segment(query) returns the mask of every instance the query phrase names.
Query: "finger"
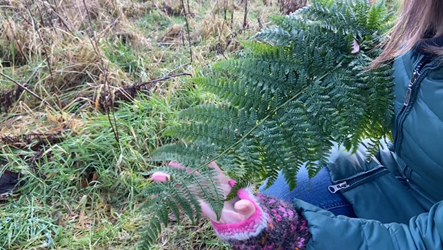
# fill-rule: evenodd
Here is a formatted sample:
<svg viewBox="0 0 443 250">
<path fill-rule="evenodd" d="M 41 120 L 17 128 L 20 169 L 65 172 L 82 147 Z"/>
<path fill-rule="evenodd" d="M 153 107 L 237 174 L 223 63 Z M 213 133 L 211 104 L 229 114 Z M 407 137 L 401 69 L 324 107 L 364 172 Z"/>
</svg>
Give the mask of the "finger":
<svg viewBox="0 0 443 250">
<path fill-rule="evenodd" d="M 208 166 L 209 167 L 213 168 L 216 172 L 218 181 L 222 189 L 224 197 L 226 198 L 231 191 L 233 186 L 235 185 L 235 181 L 229 179 L 215 162 L 216 161 L 213 161 L 209 163 Z M 231 201 L 224 204 L 229 208 L 227 209 L 234 209 L 233 204 L 235 203 Z"/>
<path fill-rule="evenodd" d="M 353 42 L 353 51 L 352 49 L 351 54 L 355 54 L 359 53 L 360 49 L 360 47 L 357 41 L 355 39 Z"/>
<path fill-rule="evenodd" d="M 185 167 L 179 163 L 175 161 L 170 161 L 168 165 L 172 167 L 180 169 L 184 169 Z"/>
<path fill-rule="evenodd" d="M 208 166 L 214 168 L 217 173 L 218 181 L 219 179 L 220 183 L 226 183 L 230 180 L 229 179 L 220 168 L 213 160 L 212 162 L 208 164 Z"/>
<path fill-rule="evenodd" d="M 241 200 L 237 202 L 236 202 L 234 206 L 235 210 L 246 219 L 253 215 L 256 211 L 256 207 L 255 206 L 251 201 L 247 200 Z"/>
<path fill-rule="evenodd" d="M 221 183 L 227 183 L 229 179 L 220 168 L 213 160 L 212 162 L 208 164 L 208 166 L 214 168 L 217 174 L 217 178 L 220 182 Z M 198 171 L 190 170 L 192 169 L 187 168 L 179 163 L 175 161 L 171 161 L 170 163 L 169 161 L 169 166 L 179 169 L 186 169 L 187 173 L 192 173 L 199 174 Z"/>
<path fill-rule="evenodd" d="M 151 179 L 152 181 L 159 182 L 165 182 L 170 179 L 170 175 L 162 172 L 156 172 L 152 174 Z"/>
<path fill-rule="evenodd" d="M 156 172 L 152 174 L 151 179 L 152 181 L 157 182 L 166 182 L 170 177 L 171 176 L 167 174 L 162 172 Z M 151 198 L 153 199 L 157 197 L 157 195 L 152 195 Z"/>
<path fill-rule="evenodd" d="M 186 167 L 177 162 L 173 161 L 170 161 L 168 165 L 174 168 L 181 169 L 185 169 L 187 173 L 190 173 L 188 174 L 193 173 L 198 174 L 198 172 L 194 171 L 193 170 Z"/>
<path fill-rule="evenodd" d="M 202 215 L 207 218 L 213 221 L 220 223 L 235 223 L 244 220 L 244 216 L 233 210 L 226 209 L 226 208 L 223 209 L 221 215 L 220 220 L 217 220 L 217 215 L 207 203 L 201 200 L 200 199 L 200 204 L 202 211 Z"/>
<path fill-rule="evenodd" d="M 217 173 L 221 173 L 223 174 L 222 170 L 220 168 L 215 162 L 216 161 L 213 161 L 209 163 L 208 166 L 213 168 L 215 169 Z"/>
<path fill-rule="evenodd" d="M 221 182 L 227 182 L 228 180 L 228 178 L 220 168 L 214 161 L 213 161 L 209 163 L 208 166 L 213 168 L 216 170 L 218 178 Z M 187 169 L 185 170 L 189 173 L 194 173 L 198 174 L 199 173 L 187 168 L 179 163 L 175 161 L 171 161 L 169 164 L 169 166 L 179 169 Z"/>
<path fill-rule="evenodd" d="M 201 200 L 200 199 L 200 203 L 202 214 L 202 216 L 214 221 L 217 221 L 217 217 L 215 213 L 207 203 Z"/>
</svg>

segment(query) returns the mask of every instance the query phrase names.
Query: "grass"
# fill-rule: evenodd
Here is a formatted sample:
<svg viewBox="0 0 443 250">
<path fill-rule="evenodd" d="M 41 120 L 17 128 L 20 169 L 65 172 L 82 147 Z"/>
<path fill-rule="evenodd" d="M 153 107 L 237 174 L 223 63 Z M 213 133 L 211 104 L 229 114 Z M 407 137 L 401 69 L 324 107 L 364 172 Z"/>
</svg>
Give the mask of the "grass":
<svg viewBox="0 0 443 250">
<path fill-rule="evenodd" d="M 190 13 L 187 17 L 190 29 L 188 34 L 180 0 L 150 1 L 125 0 L 57 1 L 37 1 L 27 4 L 17 0 L 0 5 L 0 73 L 26 86 L 27 91 L 15 91 L 16 83 L 0 75 L 0 176 L 6 170 L 22 173 L 22 184 L 6 202 L 0 203 L 0 249 L 135 249 L 139 238 L 138 231 L 144 224 L 145 216 L 139 206 L 144 202 L 138 194 L 150 183 L 142 173 L 156 167 L 149 161 L 150 151 L 174 139 L 162 136 L 165 128 L 177 122 L 174 117 L 181 109 L 203 102 L 210 102 L 214 97 L 203 92 L 191 82 L 186 74 L 197 75 L 206 71 L 213 62 L 226 58 L 241 48 L 238 41 L 245 40 L 259 30 L 258 17 L 266 24 L 269 15 L 278 13 L 277 1 L 265 8 L 261 1 L 250 1 L 248 28 L 243 30 L 243 6 L 235 1 L 189 0 Z M 180 224 L 165 229 L 154 249 L 229 249 L 218 240 L 208 223 L 203 221 L 197 227 L 184 219 Z M 159 78 L 183 74 L 163 81 L 154 81 Z M 190 53 L 188 38 L 192 47 L 192 63 Z M 143 87 L 133 87 L 143 82 Z"/>
<path fill-rule="evenodd" d="M 138 194 L 150 183 L 142 173 L 156 167 L 149 161 L 150 151 L 174 139 L 162 136 L 164 131 L 169 125 L 176 123 L 175 116 L 180 110 L 203 102 L 210 102 L 214 97 L 203 92 L 189 80 L 191 75 L 204 74 L 213 62 L 227 58 L 242 48 L 239 41 L 247 39 L 260 29 L 258 18 L 266 27 L 269 15 L 278 14 L 280 7 L 277 0 L 259 1 L 249 1 L 247 28 L 243 27 L 244 10 L 239 0 L 184 0 L 185 5 L 189 2 L 189 15 L 185 18 L 180 0 L 155 0 L 147 1 L 131 0 L 47 1 L 37 0 L 26 4 L 18 0 L 0 4 L 0 73 L 26 86 L 28 91 L 16 91 L 16 83 L 0 75 L 0 176 L 6 170 L 22 173 L 22 184 L 6 202 L 0 203 L 0 249 L 135 249 L 139 239 L 138 230 L 145 225 L 145 216 L 139 206 L 144 202 Z M 221 250 L 230 248 L 217 239 L 209 223 L 202 221 L 197 227 L 185 219 L 179 224 L 165 229 L 153 249 L 202 249 Z M 184 75 L 161 81 L 154 80 L 180 74 Z M 186 18 L 191 32 L 186 29 Z M 34 95 L 46 101 L 46 105 Z M 144 82 L 142 87 L 133 87 Z"/>
</svg>

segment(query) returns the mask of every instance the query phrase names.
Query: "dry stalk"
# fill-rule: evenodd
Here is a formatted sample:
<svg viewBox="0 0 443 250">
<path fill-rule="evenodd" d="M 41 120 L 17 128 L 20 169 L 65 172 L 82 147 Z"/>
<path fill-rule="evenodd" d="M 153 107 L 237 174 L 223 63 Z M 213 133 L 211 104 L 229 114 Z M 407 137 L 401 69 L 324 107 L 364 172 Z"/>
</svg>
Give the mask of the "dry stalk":
<svg viewBox="0 0 443 250">
<path fill-rule="evenodd" d="M 4 77 L 18 86 L 24 90 L 29 93 L 33 96 L 38 99 L 42 102 L 49 107 L 51 107 L 51 105 L 45 100 L 39 96 L 22 84 L 18 82 L 12 78 L 6 75 L 1 72 L 0 71 L 0 75 Z"/>
<path fill-rule="evenodd" d="M 32 26 L 37 33 L 40 40 L 42 44 L 42 48 L 44 52 L 46 61 L 47 61 L 48 68 L 51 78 L 53 79 L 54 77 L 52 69 L 51 64 L 49 57 L 49 54 L 46 48 L 46 43 L 42 36 L 42 35 L 39 28 L 37 26 L 37 21 L 36 19 L 29 9 L 29 7 L 26 3 L 25 7 L 28 13 L 28 14 L 32 20 Z M 40 9 L 37 4 L 37 7 L 40 13 L 41 22 L 43 22 L 44 19 Z M 44 24 L 42 24 L 42 27 L 44 27 Z"/>
<path fill-rule="evenodd" d="M 0 91 L 0 112 L 2 111 L 2 107 L 4 108 L 4 112 L 7 113 L 9 108 L 13 103 L 19 99 L 24 90 L 24 89 L 19 86 L 17 86 L 11 90 L 8 91 L 4 91 L 2 94 Z"/>
<path fill-rule="evenodd" d="M 243 25 L 243 29 L 246 29 L 248 24 L 247 23 L 248 7 L 248 0 L 244 0 L 244 16 Z"/>
<path fill-rule="evenodd" d="M 151 80 L 146 82 L 136 83 L 132 85 L 119 88 L 114 91 L 105 91 L 101 93 L 99 97 L 96 101 L 97 105 L 96 106 L 100 105 L 100 107 L 106 110 L 110 107 L 116 107 L 118 101 L 131 101 L 137 96 L 138 92 L 142 92 L 146 89 L 152 89 L 156 83 L 183 76 L 193 76 L 189 73 L 180 73 L 173 75 L 167 75 L 161 78 Z M 169 73 L 171 73 L 177 69 L 175 69 Z"/>
<path fill-rule="evenodd" d="M 4 9 L 3 10 L 3 14 L 6 18 L 7 23 L 11 30 L 12 35 L 12 39 L 15 41 L 18 41 L 15 29 L 13 28 L 15 27 L 10 20 L 9 17 Z M 25 58 L 26 58 L 26 61 L 28 61 L 26 57 L 24 51 L 23 51 L 21 46 L 17 46 L 17 47 L 19 51 L 21 56 Z M 22 19 L 25 20 L 27 19 Z M 15 59 L 14 57 L 13 60 Z"/>
<path fill-rule="evenodd" d="M 234 7 L 234 3 L 232 3 L 231 18 L 230 27 L 232 30 L 234 23 L 234 14 L 235 8 Z"/>
<path fill-rule="evenodd" d="M 91 29 L 92 30 L 93 25 L 91 19 L 89 10 L 86 4 L 85 0 L 83 0 L 83 4 L 86 11 L 86 16 L 89 23 L 89 28 L 91 28 L 86 30 L 89 30 Z M 89 37 L 95 37 L 95 34 L 89 34 Z"/>
<path fill-rule="evenodd" d="M 140 88 L 145 85 L 149 84 L 153 84 L 159 82 L 183 76 L 192 76 L 192 74 L 188 73 L 179 73 L 181 74 L 170 75 L 160 78 L 152 80 L 145 82 L 140 83 L 135 85 L 137 87 L 135 88 Z"/>
<path fill-rule="evenodd" d="M 259 28 L 262 29 L 264 28 L 264 25 L 260 17 L 257 17 L 258 25 L 259 23 Z"/>
<path fill-rule="evenodd" d="M 285 14 L 289 14 L 307 5 L 307 0 L 279 0 L 278 2 L 280 6 L 280 13 Z"/>
<path fill-rule="evenodd" d="M 100 59 L 102 66 L 104 70 L 103 75 L 104 75 L 104 79 L 105 91 L 109 91 L 108 77 L 109 75 L 109 65 L 108 65 L 104 62 L 102 54 L 101 54 L 96 35 L 96 32 L 94 31 L 92 36 L 90 35 L 88 36 L 91 43 L 93 47 L 95 52 Z M 116 141 L 119 146 L 118 148 L 120 148 L 120 144 L 119 133 L 116 119 L 115 114 L 113 109 L 113 105 L 109 105 L 111 106 L 105 106 L 105 112 L 107 116 L 109 123 L 110 124 Z M 93 26 L 90 15 L 90 12 L 85 1 L 86 0 L 83 0 L 83 4 L 86 11 L 86 14 L 91 30 Z M 111 111 L 113 119 L 111 120 Z"/>
<path fill-rule="evenodd" d="M 190 57 L 190 61 L 192 65 L 193 61 L 193 54 L 191 42 L 190 29 L 189 30 L 188 14 L 190 13 L 189 0 L 187 1 L 187 5 L 188 9 L 186 11 L 185 7 L 184 0 L 181 0 L 181 2 L 184 14 L 185 20 L 186 29 L 188 38 L 188 42 Z"/>
</svg>

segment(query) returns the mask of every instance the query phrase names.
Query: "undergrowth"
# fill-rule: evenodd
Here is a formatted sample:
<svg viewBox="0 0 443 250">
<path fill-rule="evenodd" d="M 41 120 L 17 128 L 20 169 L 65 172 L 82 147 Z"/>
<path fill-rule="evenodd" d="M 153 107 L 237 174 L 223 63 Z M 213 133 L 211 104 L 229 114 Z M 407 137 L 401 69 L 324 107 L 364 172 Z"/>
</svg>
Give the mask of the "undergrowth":
<svg viewBox="0 0 443 250">
<path fill-rule="evenodd" d="M 145 223 L 139 207 L 143 201 L 138 194 L 151 183 L 141 174 L 157 166 L 148 161 L 151 151 L 174 139 L 163 137 L 165 128 L 177 124 L 176 113 L 184 108 L 213 101 L 214 96 L 203 92 L 187 79 L 207 71 L 207 65 L 230 56 L 242 47 L 238 41 L 246 39 L 260 30 L 260 25 L 268 23 L 268 16 L 278 13 L 277 1 L 272 1 L 265 7 L 261 1 L 249 2 L 247 24 L 244 25 L 243 4 L 237 1 L 190 1 L 168 0 L 139 1 L 135 0 L 43 1 L 9 0 L 0 3 L 0 175 L 10 171 L 20 174 L 20 183 L 6 201 L 0 201 L 0 249 L 134 249 L 139 238 L 138 231 Z M 153 249 L 229 249 L 219 241 L 208 224 L 202 221 L 197 228 L 185 219 L 179 226 L 166 229 Z"/>
<path fill-rule="evenodd" d="M 30 246 L 36 247 L 46 245 L 63 249 L 81 249 L 85 248 L 102 249 L 114 244 L 117 249 L 133 247 L 136 237 L 136 229 L 140 224 L 137 195 L 142 187 L 149 184 L 141 174 L 150 165 L 147 161 L 150 151 L 162 143 L 161 128 L 171 122 L 175 107 L 179 102 L 164 105 L 164 100 L 156 94 L 148 98 L 144 96 L 131 103 L 122 105 L 114 114 L 116 128 L 111 126 L 107 116 L 102 114 L 83 114 L 78 122 L 82 124 L 75 134 L 65 133 L 63 141 L 46 148 L 40 160 L 35 163 L 35 168 L 30 168 L 28 162 L 35 152 L 4 146 L 2 150 L 2 159 L 6 160 L 2 168 L 22 173 L 24 185 L 11 197 L 10 202 L 3 204 L 0 214 L 3 230 L 0 230 L 1 245 L 8 249 L 26 249 Z M 112 131 L 118 128 L 119 136 L 117 141 Z"/>
</svg>

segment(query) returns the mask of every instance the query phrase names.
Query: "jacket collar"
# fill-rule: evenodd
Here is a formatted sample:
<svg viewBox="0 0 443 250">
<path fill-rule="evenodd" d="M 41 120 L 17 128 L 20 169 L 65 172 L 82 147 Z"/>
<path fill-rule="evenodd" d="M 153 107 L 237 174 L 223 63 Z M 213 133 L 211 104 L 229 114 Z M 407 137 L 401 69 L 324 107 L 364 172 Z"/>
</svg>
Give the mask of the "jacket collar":
<svg viewBox="0 0 443 250">
<path fill-rule="evenodd" d="M 435 55 L 426 50 L 426 47 L 429 46 L 439 47 L 443 47 L 443 36 L 439 36 L 441 37 L 435 37 L 433 38 L 420 40 L 413 48 L 414 51 L 424 55 L 426 57 L 430 60 L 434 59 L 435 57 Z"/>
</svg>

